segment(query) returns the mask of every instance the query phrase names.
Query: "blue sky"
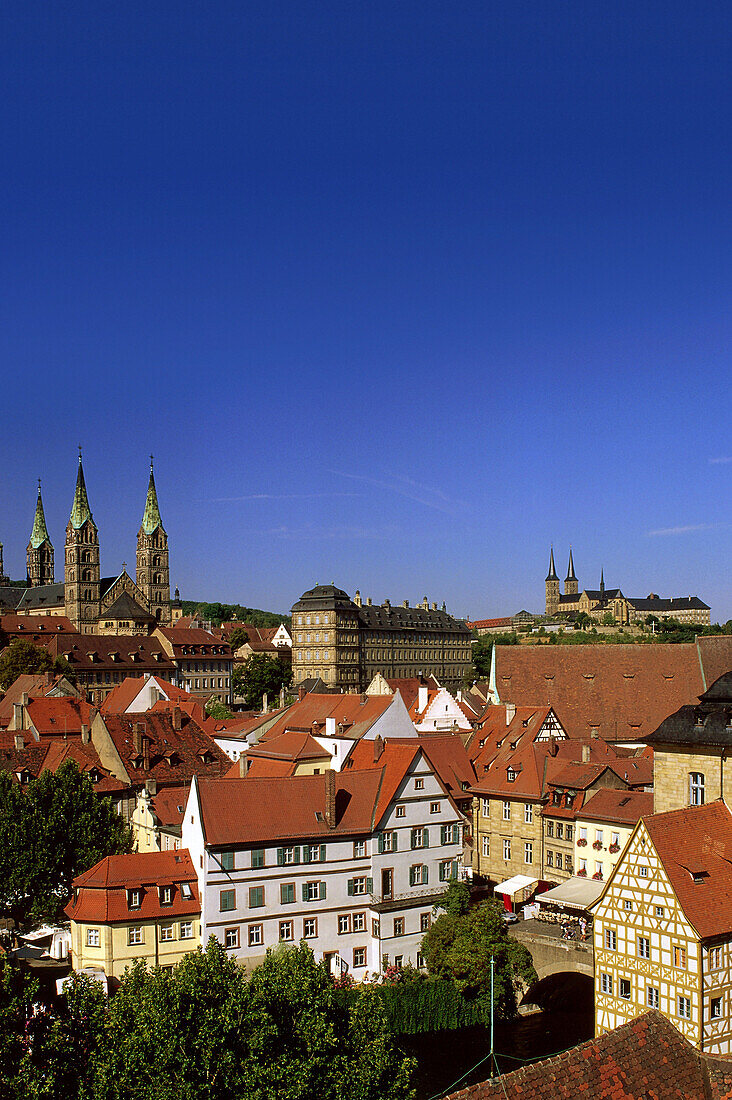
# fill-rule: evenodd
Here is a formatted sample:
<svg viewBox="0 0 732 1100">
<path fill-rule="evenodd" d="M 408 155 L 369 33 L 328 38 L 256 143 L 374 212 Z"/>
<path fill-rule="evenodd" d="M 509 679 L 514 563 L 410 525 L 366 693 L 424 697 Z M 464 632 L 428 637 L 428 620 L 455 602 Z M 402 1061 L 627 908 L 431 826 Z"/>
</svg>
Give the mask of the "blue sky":
<svg viewBox="0 0 732 1100">
<path fill-rule="evenodd" d="M 151 450 L 171 552 L 171 578 L 184 597 L 220 599 L 284 611 L 315 582 L 332 581 L 380 600 L 445 600 L 453 613 L 481 617 L 542 608 L 549 544 L 563 576 L 570 542 L 581 585 L 596 586 L 603 565 L 606 581 L 632 595 L 702 595 L 722 622 L 732 616 L 730 572 L 730 300 L 732 243 L 729 48 L 732 12 L 724 3 L 382 2 L 42 3 L 6 3 L 0 38 L 1 227 L 0 364 L 5 398 L 0 525 L 7 571 L 22 576 L 39 475 L 59 573 L 80 443 L 106 574 L 133 560 Z"/>
</svg>

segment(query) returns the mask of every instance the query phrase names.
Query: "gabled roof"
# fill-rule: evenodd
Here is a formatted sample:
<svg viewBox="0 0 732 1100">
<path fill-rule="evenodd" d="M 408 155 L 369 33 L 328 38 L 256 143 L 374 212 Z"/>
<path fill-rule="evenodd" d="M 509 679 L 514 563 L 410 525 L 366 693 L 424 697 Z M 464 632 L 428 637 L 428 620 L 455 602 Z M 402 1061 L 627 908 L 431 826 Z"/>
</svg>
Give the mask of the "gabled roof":
<svg viewBox="0 0 732 1100">
<path fill-rule="evenodd" d="M 169 675 L 174 674 L 175 666 L 155 637 L 112 635 L 79 634 L 49 638 L 44 646 L 52 656 L 64 656 L 76 672 L 98 671 L 107 667 L 139 674 L 142 670 L 159 671 Z"/>
<path fill-rule="evenodd" d="M 371 832 L 382 775 L 380 770 L 277 778 L 252 778 L 197 781 L 205 842 L 215 847 L 245 845 L 312 838 L 325 840 L 329 836 L 361 834 Z M 335 777 L 336 793 L 336 826 L 330 830 L 325 819 L 326 781 L 330 775 Z"/>
<path fill-rule="evenodd" d="M 13 716 L 13 705 L 21 702 L 23 695 L 27 695 L 30 699 L 42 697 L 53 691 L 55 683 L 66 685 L 70 683 L 60 678 L 47 673 L 34 675 L 28 674 L 22 674 L 10 685 L 0 703 L 0 728 L 6 726 L 11 720 Z M 78 695 L 75 689 L 69 684 L 69 692 L 74 696 Z"/>
<path fill-rule="evenodd" d="M 190 785 L 166 787 L 158 790 L 151 800 L 153 811 L 161 826 L 174 827 L 179 827 L 182 823 L 190 790 Z"/>
<path fill-rule="evenodd" d="M 74 897 L 64 911 L 71 920 L 86 922 L 129 923 L 197 915 L 201 912 L 196 873 L 187 849 L 172 851 L 136 853 L 106 857 L 87 872 L 74 880 Z M 160 904 L 160 888 L 164 886 L 173 886 L 172 904 L 164 906 Z M 129 906 L 128 890 L 140 890 L 140 906 L 133 908 Z M 180 888 L 183 883 L 187 885 L 191 897 L 186 898 Z"/>
<path fill-rule="evenodd" d="M 192 698 L 189 693 L 161 677 L 137 676 L 128 676 L 112 689 L 106 697 L 100 707 L 101 713 L 124 713 L 138 697 L 147 683 L 152 679 L 156 687 L 170 699 L 176 701 L 187 701 Z"/>
<path fill-rule="evenodd" d="M 82 725 L 90 727 L 94 713 L 93 708 L 83 699 L 68 696 L 56 697 L 45 696 L 30 699 L 27 708 L 28 717 L 41 737 L 48 736 L 80 735 Z"/>
<path fill-rule="evenodd" d="M 80 740 L 61 740 L 54 738 L 49 744 L 39 774 L 45 771 L 55 774 L 66 760 L 73 760 L 81 771 L 90 778 L 97 793 L 109 794 L 123 791 L 127 789 L 126 785 L 114 777 L 102 764 L 96 749 L 92 742 L 84 743 Z"/>
<path fill-rule="evenodd" d="M 726 1100 L 731 1079 L 729 1061 L 701 1055 L 660 1012 L 653 1010 L 637 1017 L 615 1029 L 560 1054 L 450 1094 L 445 1100 L 541 1100 L 625 1100 Z"/>
<path fill-rule="evenodd" d="M 63 582 L 22 589 L 15 608 L 19 611 L 30 609 L 44 611 L 65 607 L 65 586 Z"/>
<path fill-rule="evenodd" d="M 393 704 L 394 696 L 375 696 L 344 694 L 319 695 L 311 693 L 292 705 L 277 723 L 263 735 L 262 741 L 269 741 L 280 734 L 289 731 L 306 732 L 326 736 L 326 718 L 333 718 L 335 722 L 335 735 L 354 741 L 362 737 Z"/>
<path fill-rule="evenodd" d="M 149 624 L 156 621 L 154 617 L 132 598 L 129 592 L 123 591 L 103 613 L 102 618 L 130 620 Z"/>
<path fill-rule="evenodd" d="M 174 729 L 172 714 L 150 710 L 142 716 L 110 715 L 100 716 L 133 784 L 137 787 L 152 777 L 159 785 L 178 786 L 189 782 L 194 775 L 219 778 L 229 770 L 232 761 L 194 719 L 181 711 L 181 730 Z M 149 761 L 149 768 L 144 766 L 143 738 L 147 740 Z"/>
<path fill-rule="evenodd" d="M 645 826 L 685 915 L 702 939 L 718 936 L 732 936 L 732 814 L 722 799 L 708 804 L 652 815 L 643 819 Z M 700 872 L 704 874 L 703 881 L 695 883 L 692 876 Z"/>
<path fill-rule="evenodd" d="M 591 820 L 623 825 L 635 825 L 640 818 L 653 813 L 654 797 L 652 792 L 628 791 L 606 788 L 602 788 L 590 796 L 585 802 L 582 809 L 582 818 Z"/>
<path fill-rule="evenodd" d="M 570 737 L 587 737 L 594 728 L 604 739 L 615 741 L 636 741 L 653 732 L 668 715 L 683 705 L 693 703 L 715 679 L 732 669 L 732 636 L 699 637 L 695 643 L 677 644 L 545 646 L 496 646 L 496 684 L 500 699 L 520 705 L 551 704 Z"/>
<path fill-rule="evenodd" d="M 476 774 L 461 737 L 457 734 L 442 735 L 426 733 L 420 735 L 419 744 L 432 767 L 450 794 L 455 798 L 465 797 L 465 793 L 476 781 Z"/>
</svg>

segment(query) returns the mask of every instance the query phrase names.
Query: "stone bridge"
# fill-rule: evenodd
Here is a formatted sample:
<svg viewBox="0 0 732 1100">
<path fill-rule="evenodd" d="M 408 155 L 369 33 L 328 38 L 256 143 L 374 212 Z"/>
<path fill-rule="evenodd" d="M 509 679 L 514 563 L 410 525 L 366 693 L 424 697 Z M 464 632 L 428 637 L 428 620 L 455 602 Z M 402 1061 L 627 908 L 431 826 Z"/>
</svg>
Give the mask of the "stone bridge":
<svg viewBox="0 0 732 1100">
<path fill-rule="evenodd" d="M 509 932 L 512 937 L 525 945 L 531 953 L 539 981 L 556 974 L 572 972 L 585 975 L 594 980 L 594 952 L 590 933 L 586 942 L 562 939 L 560 926 L 556 924 L 532 919 L 520 922 L 509 927 Z"/>
</svg>

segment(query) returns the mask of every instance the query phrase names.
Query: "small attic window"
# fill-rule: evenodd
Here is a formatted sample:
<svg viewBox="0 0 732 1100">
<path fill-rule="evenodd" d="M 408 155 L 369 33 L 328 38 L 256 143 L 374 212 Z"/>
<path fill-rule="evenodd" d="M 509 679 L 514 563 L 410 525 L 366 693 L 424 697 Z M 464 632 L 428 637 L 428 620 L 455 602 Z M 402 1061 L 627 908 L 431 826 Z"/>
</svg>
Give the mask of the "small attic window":
<svg viewBox="0 0 732 1100">
<path fill-rule="evenodd" d="M 621 807 L 627 805 L 630 801 L 631 800 L 627 797 L 622 799 L 619 803 L 619 807 Z"/>
<path fill-rule="evenodd" d="M 510 766 L 507 770 L 507 782 L 514 782 L 516 778 L 516 772 Z"/>
<path fill-rule="evenodd" d="M 191 900 L 193 896 L 192 892 L 191 883 L 183 882 L 180 887 L 182 897 L 187 900 Z"/>
<path fill-rule="evenodd" d="M 324 817 L 321 811 L 315 811 L 315 815 L 316 821 L 321 822 L 321 824 L 324 820 Z"/>
<path fill-rule="evenodd" d="M 701 884 L 705 883 L 708 877 L 708 871 L 694 871 L 690 873 L 694 884 Z"/>
</svg>

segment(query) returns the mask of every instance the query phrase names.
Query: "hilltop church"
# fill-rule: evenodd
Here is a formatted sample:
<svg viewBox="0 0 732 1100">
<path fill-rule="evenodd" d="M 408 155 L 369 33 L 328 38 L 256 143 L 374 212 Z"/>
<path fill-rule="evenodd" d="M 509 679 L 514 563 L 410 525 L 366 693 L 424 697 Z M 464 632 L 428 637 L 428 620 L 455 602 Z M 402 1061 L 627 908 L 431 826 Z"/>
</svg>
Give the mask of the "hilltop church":
<svg viewBox="0 0 732 1100">
<path fill-rule="evenodd" d="M 115 634 L 150 634 L 158 625 L 170 625 L 180 605 L 178 591 L 172 605 L 170 597 L 168 538 L 161 519 L 151 459 L 148 489 L 141 525 L 137 535 L 136 580 L 132 580 L 124 565 L 121 573 L 115 577 L 101 578 L 99 533 L 90 508 L 80 452 L 73 504 L 66 530 L 63 583 L 56 583 L 54 575 L 54 549 L 47 530 L 39 481 L 35 515 L 27 551 L 27 581 L 25 586 L 13 586 L 3 571 L 2 548 L 0 544 L 0 613 L 67 616 L 76 630 L 82 633 Z"/>
<path fill-rule="evenodd" d="M 652 615 L 659 619 L 673 619 L 683 624 L 710 625 L 710 608 L 696 596 L 662 599 L 653 593 L 644 598 L 626 597 L 619 588 L 605 588 L 604 569 L 601 573 L 599 590 L 585 589 L 580 594 L 578 580 L 576 576 L 571 547 L 564 593 L 560 593 L 560 581 L 556 571 L 552 547 L 550 554 L 549 572 L 545 580 L 546 615 L 553 618 L 566 615 L 570 619 L 583 612 L 598 622 L 610 612 L 616 624 L 624 625 L 645 620 L 646 616 Z"/>
</svg>

